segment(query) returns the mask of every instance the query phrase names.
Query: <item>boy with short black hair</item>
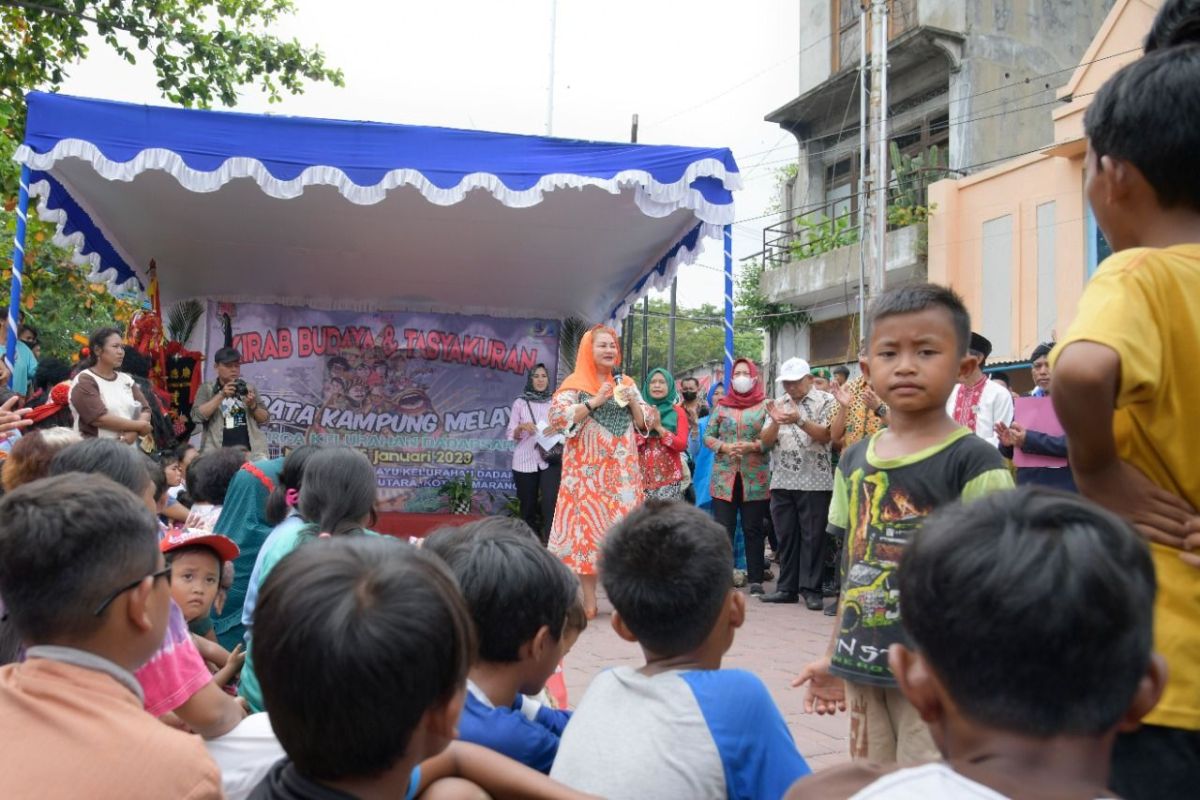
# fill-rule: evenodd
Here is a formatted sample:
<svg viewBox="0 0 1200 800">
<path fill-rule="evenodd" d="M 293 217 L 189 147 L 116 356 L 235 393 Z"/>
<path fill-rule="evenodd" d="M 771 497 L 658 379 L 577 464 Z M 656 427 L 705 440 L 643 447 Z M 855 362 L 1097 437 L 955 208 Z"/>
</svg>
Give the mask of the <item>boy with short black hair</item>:
<svg viewBox="0 0 1200 800">
<path fill-rule="evenodd" d="M 844 540 L 842 584 L 837 619 L 826 658 L 807 664 L 793 685 L 808 684 L 804 709 L 821 714 L 850 710 L 850 757 L 882 763 L 914 764 L 939 757 L 926 725 L 898 688 L 887 661 L 888 647 L 904 641 L 896 568 L 914 533 L 934 510 L 960 499 L 971 500 L 997 490 L 1013 488 L 1013 480 L 996 448 L 952 420 L 945 405 L 958 380 L 976 371 L 976 356 L 969 355 L 970 317 L 959 297 L 946 287 L 926 283 L 887 291 L 871 305 L 862 371 L 889 410 L 887 428 L 848 448 L 840 457 L 829 515 L 830 533 Z"/>
<path fill-rule="evenodd" d="M 576 577 L 532 536 L 509 533 L 502 517 L 477 522 L 470 536 L 459 545 L 441 553 L 457 579 L 475 625 L 479 642 L 479 659 L 470 670 L 466 703 L 459 725 L 460 739 L 488 747 L 544 773 L 550 772 L 570 712 L 548 708 L 532 698 L 541 693 L 560 662 L 567 642 L 564 636 L 569 607 L 577 600 L 579 589 Z"/>
<path fill-rule="evenodd" d="M 1119 518 L 1075 497 L 1029 488 L 985 498 L 970 506 L 956 504 L 938 512 L 914 535 L 899 571 L 902 614 L 911 645 L 892 645 L 891 664 L 902 690 L 931 729 L 945 762 L 895 771 L 857 763 L 829 770 L 795 785 L 788 800 L 852 796 L 858 800 L 919 797 L 1019 797 L 1031 800 L 1090 800 L 1106 796 L 1110 756 L 1118 731 L 1133 729 L 1158 700 L 1165 680 L 1164 661 L 1151 653 L 1155 574 L 1146 546 Z"/>
<path fill-rule="evenodd" d="M 443 777 L 462 777 L 496 797 L 569 798 L 580 797 L 539 774 L 486 749 L 453 740 L 464 697 L 464 685 L 475 648 L 471 619 L 452 575 L 437 558 L 395 541 L 369 537 L 335 537 L 313 541 L 285 556 L 265 580 L 256 607 L 254 639 L 257 668 L 271 724 L 288 758 L 276 764 L 251 796 L 255 800 L 287 800 L 322 797 L 415 797 Z"/>
<path fill-rule="evenodd" d="M 701 510 L 681 503 L 649 500 L 607 533 L 602 552 L 601 577 L 614 608 L 613 627 L 623 639 L 640 644 L 647 663 L 643 668 L 619 667 L 596 675 L 566 731 L 551 776 L 575 788 L 613 799 L 654 797 L 718 797 L 741 798 L 780 797 L 790 784 L 810 771 L 763 682 L 747 671 L 721 669 L 721 663 L 745 617 L 745 597 L 732 587 L 732 551 L 726 530 Z"/>
<path fill-rule="evenodd" d="M 1200 780 L 1200 575 L 1200 469 L 1195 407 L 1200 387 L 1200 183 L 1200 7 L 1192 3 L 1165 3 L 1146 46 L 1154 51 L 1121 69 L 1095 95 L 1083 121 L 1088 140 L 1086 194 L 1098 225 L 1114 251 L 1087 284 L 1072 325 L 1051 356 L 1055 407 L 1067 437 L 1070 464 L 1079 492 L 1131 522 L 1149 540 L 1160 586 L 1154 622 L 1157 648 L 1167 660 L 1171 673 L 1163 699 L 1137 732 L 1120 737 L 1115 750 L 1113 790 L 1129 798 L 1193 795 Z"/>
<path fill-rule="evenodd" d="M 25 661 L 0 668 L 0 717 L 8 734 L 0 751 L 0 765 L 6 797 L 122 796 L 220 798 L 220 776 L 198 737 L 170 729 L 143 711 L 141 687 L 132 672 L 155 653 L 163 641 L 171 598 L 164 561 L 156 545 L 156 519 L 141 499 L 104 476 L 69 473 L 21 486 L 0 500 L 0 586 L 8 619 L 28 648 Z"/>
</svg>

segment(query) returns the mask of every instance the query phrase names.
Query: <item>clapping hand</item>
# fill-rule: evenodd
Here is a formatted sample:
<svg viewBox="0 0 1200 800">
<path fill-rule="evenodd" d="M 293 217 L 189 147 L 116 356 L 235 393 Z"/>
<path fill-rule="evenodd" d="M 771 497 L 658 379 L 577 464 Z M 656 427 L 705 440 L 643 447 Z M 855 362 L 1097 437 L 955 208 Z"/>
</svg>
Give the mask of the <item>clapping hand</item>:
<svg viewBox="0 0 1200 800">
<path fill-rule="evenodd" d="M 756 452 L 758 448 L 757 442 L 749 442 L 737 441 L 729 444 L 730 451 L 735 456 L 740 457 L 752 452 Z"/>
<path fill-rule="evenodd" d="M 656 408 L 651 407 L 647 409 L 645 416 L 646 429 L 650 430 L 657 431 L 661 434 L 664 431 L 661 423 L 661 416 Z"/>
<path fill-rule="evenodd" d="M 1002 445 L 1006 447 L 1022 448 L 1026 440 L 1026 429 L 1020 424 L 1015 422 L 1011 425 L 1006 425 L 1002 422 L 998 422 L 995 427 L 995 431 Z"/>
<path fill-rule="evenodd" d="M 870 384 L 866 384 L 862 395 L 865 406 L 869 410 L 876 410 L 881 404 L 881 400 Z"/>
<path fill-rule="evenodd" d="M 795 406 L 790 404 L 778 404 L 774 401 L 769 401 L 767 405 L 767 411 L 772 420 L 781 425 L 786 424 L 790 424 L 799 422 L 801 418 L 799 410 Z"/>
<path fill-rule="evenodd" d="M 30 409 L 15 409 L 20 397 L 14 396 L 0 406 L 0 439 L 7 438 L 4 434 L 30 426 L 32 421 L 23 418 L 29 413 Z"/>
<path fill-rule="evenodd" d="M 831 388 L 832 393 L 839 404 L 844 407 L 848 407 L 852 404 L 853 400 L 850 394 L 845 387 L 834 382 Z"/>
</svg>

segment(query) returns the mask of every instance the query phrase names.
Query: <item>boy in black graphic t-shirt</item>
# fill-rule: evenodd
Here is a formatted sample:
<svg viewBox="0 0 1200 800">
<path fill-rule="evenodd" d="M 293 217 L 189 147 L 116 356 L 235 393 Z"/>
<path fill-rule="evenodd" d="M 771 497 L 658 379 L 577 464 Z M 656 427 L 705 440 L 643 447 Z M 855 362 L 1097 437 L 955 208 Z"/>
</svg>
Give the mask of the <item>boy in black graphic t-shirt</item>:
<svg viewBox="0 0 1200 800">
<path fill-rule="evenodd" d="M 838 619 L 826 658 L 807 665 L 793 685 L 807 684 L 805 710 L 822 714 L 851 709 L 850 756 L 880 763 L 914 764 L 940 757 L 920 716 L 899 691 L 888 666 L 888 647 L 906 641 L 900 624 L 899 593 L 895 575 L 902 552 L 925 517 L 942 505 L 1014 486 L 997 450 L 954 422 L 944 408 L 956 381 L 973 371 L 975 358 L 967 354 L 971 320 L 960 299 L 947 288 L 926 284 L 888 291 L 873 302 L 868 321 L 868 348 L 861 369 L 889 410 L 889 427 L 849 448 L 841 457 L 835 479 L 829 518 L 830 533 L 845 537 Z"/>
</svg>

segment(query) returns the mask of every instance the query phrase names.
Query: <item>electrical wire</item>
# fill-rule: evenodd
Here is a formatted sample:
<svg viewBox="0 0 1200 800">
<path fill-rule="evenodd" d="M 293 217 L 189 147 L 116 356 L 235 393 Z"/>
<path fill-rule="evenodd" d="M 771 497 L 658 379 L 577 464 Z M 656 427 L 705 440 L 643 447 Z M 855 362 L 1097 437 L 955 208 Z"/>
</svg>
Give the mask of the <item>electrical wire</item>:
<svg viewBox="0 0 1200 800">
<path fill-rule="evenodd" d="M 781 66 L 801 57 L 810 50 L 823 43 L 832 39 L 835 34 L 831 33 L 803 47 L 799 51 L 771 64 L 715 95 L 665 116 L 657 120 L 650 120 L 645 127 L 650 128 L 658 126 L 710 104 L 730 94 L 734 91 Z"/>
<path fill-rule="evenodd" d="M 960 104 L 972 99 L 1008 89 L 1012 89 L 1024 84 L 1070 71 L 1109 59 L 1120 57 L 1142 51 L 1139 47 L 1079 63 L 1071 67 L 1027 77 L 1020 83 L 1016 83 L 976 92 L 961 98 L 951 99 L 949 105 Z M 1001 107 L 1007 103 L 1027 99 L 1051 89 L 1040 89 L 1033 92 L 972 111 L 977 114 Z M 831 132 L 799 141 L 799 146 L 806 146 L 825 139 L 844 134 L 845 130 Z M 778 145 L 765 151 L 755 151 L 739 155 L 740 158 L 748 158 L 783 148 Z M 858 130 L 856 125 L 851 130 Z M 931 126 L 931 133 L 936 129 Z M 1081 94 L 1073 97 L 1086 96 Z M 936 130 L 941 130 L 940 125 Z"/>
</svg>

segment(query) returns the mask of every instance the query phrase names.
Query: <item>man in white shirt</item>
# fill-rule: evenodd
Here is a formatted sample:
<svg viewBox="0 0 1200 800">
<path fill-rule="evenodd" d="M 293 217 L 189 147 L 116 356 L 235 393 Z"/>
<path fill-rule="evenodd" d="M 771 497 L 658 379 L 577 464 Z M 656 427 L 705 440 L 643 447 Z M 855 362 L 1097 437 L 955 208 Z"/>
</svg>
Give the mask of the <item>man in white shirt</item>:
<svg viewBox="0 0 1200 800">
<path fill-rule="evenodd" d="M 947 402 L 947 412 L 955 421 L 971 430 L 994 446 L 999 447 L 999 438 L 996 432 L 996 424 L 1012 425 L 1014 410 L 1014 403 L 1010 392 L 1001 384 L 991 380 L 983 371 L 983 367 L 992 350 L 992 344 L 983 335 L 972 332 L 968 353 L 977 358 L 977 363 L 971 374 L 953 390 Z"/>
</svg>

